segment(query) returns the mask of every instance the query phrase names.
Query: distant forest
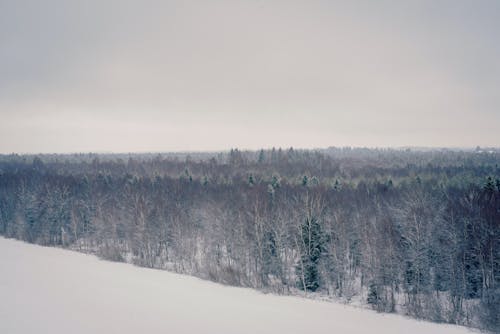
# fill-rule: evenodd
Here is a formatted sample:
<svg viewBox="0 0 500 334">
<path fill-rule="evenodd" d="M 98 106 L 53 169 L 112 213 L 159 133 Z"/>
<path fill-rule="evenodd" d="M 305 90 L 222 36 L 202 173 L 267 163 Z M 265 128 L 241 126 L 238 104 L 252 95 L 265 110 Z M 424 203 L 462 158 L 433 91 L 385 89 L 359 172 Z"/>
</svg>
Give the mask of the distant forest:
<svg viewBox="0 0 500 334">
<path fill-rule="evenodd" d="M 395 312 L 429 320 L 467 325 L 496 332 L 500 332 L 500 149 L 453 150 L 332 148 L 317 150 L 299 150 L 291 148 L 254 151 L 233 150 L 213 153 L 129 154 L 0 155 L 0 235 L 39 244 L 59 246 L 97 254 L 105 259 L 186 273 L 226 284 L 249 287 L 276 293 L 328 296 L 346 301 L 360 300 L 379 312 Z"/>
</svg>

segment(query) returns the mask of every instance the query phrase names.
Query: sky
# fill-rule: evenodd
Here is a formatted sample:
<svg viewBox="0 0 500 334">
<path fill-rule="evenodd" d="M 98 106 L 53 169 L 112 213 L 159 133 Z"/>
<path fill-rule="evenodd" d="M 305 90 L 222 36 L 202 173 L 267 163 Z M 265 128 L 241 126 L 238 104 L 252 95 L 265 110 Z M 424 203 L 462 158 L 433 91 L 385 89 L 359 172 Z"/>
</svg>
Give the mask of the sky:
<svg viewBox="0 0 500 334">
<path fill-rule="evenodd" d="M 77 1 L 67 0 L 0 0 L 0 153 L 137 152 L 225 150 L 230 148 L 253 149 L 276 147 L 316 148 L 332 146 L 393 147 L 410 146 L 449 147 L 500 146 L 500 1 L 475 0 L 341 1 L 182 0 L 162 1 L 96 0 Z"/>
</svg>

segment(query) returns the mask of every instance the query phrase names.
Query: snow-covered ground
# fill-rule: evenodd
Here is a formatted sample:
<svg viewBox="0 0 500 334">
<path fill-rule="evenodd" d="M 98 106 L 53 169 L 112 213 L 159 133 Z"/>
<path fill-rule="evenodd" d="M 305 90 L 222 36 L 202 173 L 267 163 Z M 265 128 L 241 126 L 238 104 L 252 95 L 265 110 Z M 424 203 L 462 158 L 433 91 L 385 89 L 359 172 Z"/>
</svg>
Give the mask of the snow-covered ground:
<svg viewBox="0 0 500 334">
<path fill-rule="evenodd" d="M 291 297 L 266 295 L 250 289 L 227 287 L 195 278 L 162 271 L 135 267 L 131 265 L 102 261 L 93 256 L 55 248 L 42 247 L 0 237 L 0 333 L 8 334 L 23 333 L 107 333 L 215 333 L 219 334 L 260 333 L 306 333 L 311 334 L 330 333 L 402 333 L 406 334 L 419 333 L 471 333 L 467 328 L 418 321 L 394 315 L 384 314 L 338 304 Z"/>
</svg>

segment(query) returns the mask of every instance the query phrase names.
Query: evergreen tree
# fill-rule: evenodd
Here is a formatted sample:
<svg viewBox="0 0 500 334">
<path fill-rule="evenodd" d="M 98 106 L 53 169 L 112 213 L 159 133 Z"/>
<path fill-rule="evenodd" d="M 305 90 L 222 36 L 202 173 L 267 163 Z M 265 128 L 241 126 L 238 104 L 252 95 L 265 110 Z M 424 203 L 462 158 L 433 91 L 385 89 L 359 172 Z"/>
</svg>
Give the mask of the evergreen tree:
<svg viewBox="0 0 500 334">
<path fill-rule="evenodd" d="M 265 159 L 265 154 L 263 149 L 261 149 L 259 153 L 258 162 L 259 163 L 261 164 L 264 163 Z"/>
<path fill-rule="evenodd" d="M 308 178 L 305 174 L 302 179 L 302 184 L 303 186 L 307 186 L 308 184 Z"/>
<path fill-rule="evenodd" d="M 305 220 L 305 221 L 301 226 L 301 240 L 302 244 L 300 261 L 296 268 L 296 272 L 299 279 L 299 287 L 306 290 L 315 291 L 320 287 L 319 263 L 324 249 L 324 235 L 320 223 L 316 218 L 312 217 Z"/>
<path fill-rule="evenodd" d="M 251 187 L 252 186 L 255 184 L 255 180 L 253 175 L 251 173 L 248 177 L 248 183 Z"/>
</svg>

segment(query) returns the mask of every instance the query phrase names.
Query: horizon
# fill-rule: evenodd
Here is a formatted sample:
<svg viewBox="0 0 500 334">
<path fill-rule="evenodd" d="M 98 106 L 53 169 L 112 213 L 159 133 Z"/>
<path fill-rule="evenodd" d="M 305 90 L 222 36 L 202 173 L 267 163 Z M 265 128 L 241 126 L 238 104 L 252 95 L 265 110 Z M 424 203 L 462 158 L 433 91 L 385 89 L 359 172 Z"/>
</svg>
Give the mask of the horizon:
<svg viewBox="0 0 500 334">
<path fill-rule="evenodd" d="M 18 155 L 21 156 L 56 155 L 131 155 L 152 154 L 205 154 L 228 153 L 233 150 L 237 150 L 241 152 L 255 153 L 261 151 L 283 150 L 283 151 L 291 149 L 298 151 L 324 151 L 332 149 L 348 150 L 399 151 L 424 152 L 441 151 L 463 152 L 478 151 L 482 153 L 496 153 L 500 150 L 500 146 L 477 146 L 452 147 L 436 146 L 377 146 L 373 147 L 365 146 L 337 146 L 315 147 L 309 148 L 288 146 L 286 147 L 263 147 L 255 149 L 237 147 L 233 147 L 217 150 L 187 150 L 151 151 L 96 151 L 40 152 L 10 152 L 6 153 L 0 152 L 0 156 Z"/>
</svg>

